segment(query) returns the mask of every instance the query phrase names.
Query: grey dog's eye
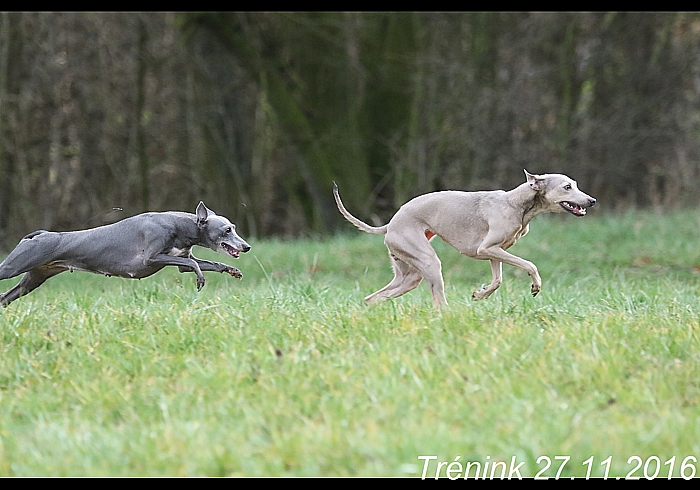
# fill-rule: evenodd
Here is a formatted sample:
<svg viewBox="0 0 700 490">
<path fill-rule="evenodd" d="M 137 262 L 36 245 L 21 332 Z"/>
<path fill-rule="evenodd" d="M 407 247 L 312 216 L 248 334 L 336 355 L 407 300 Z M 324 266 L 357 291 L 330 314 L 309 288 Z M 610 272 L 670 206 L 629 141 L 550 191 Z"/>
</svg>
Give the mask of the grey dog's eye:
<svg viewBox="0 0 700 490">
<path fill-rule="evenodd" d="M 232 232 L 232 228 L 230 227 L 228 227 L 225 231 L 225 233 L 230 233 Z"/>
<path fill-rule="evenodd" d="M 566 184 L 564 187 L 564 189 L 568 191 L 569 190 L 571 190 L 572 186 L 570 184 Z"/>
</svg>

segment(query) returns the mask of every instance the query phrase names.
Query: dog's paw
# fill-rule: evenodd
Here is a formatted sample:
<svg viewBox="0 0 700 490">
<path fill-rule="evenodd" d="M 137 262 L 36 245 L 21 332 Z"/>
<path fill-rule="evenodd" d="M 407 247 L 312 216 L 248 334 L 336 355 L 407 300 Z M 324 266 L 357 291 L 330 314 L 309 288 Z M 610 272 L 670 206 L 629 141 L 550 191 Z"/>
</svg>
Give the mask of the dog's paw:
<svg viewBox="0 0 700 490">
<path fill-rule="evenodd" d="M 201 290 L 205 283 L 205 278 L 203 277 L 198 277 L 197 280 L 197 291 L 201 291 Z"/>
<path fill-rule="evenodd" d="M 483 300 L 489 297 L 494 293 L 495 289 L 483 288 L 479 290 L 472 293 L 472 300 L 476 301 L 481 300 Z"/>
<path fill-rule="evenodd" d="M 533 284 L 531 288 L 531 292 L 534 298 L 535 295 L 536 297 L 539 292 L 540 292 L 541 288 L 540 286 Z"/>
<path fill-rule="evenodd" d="M 232 276 L 238 278 L 242 278 L 242 272 L 238 269 L 234 267 L 229 267 L 224 271 L 226 272 Z"/>
</svg>

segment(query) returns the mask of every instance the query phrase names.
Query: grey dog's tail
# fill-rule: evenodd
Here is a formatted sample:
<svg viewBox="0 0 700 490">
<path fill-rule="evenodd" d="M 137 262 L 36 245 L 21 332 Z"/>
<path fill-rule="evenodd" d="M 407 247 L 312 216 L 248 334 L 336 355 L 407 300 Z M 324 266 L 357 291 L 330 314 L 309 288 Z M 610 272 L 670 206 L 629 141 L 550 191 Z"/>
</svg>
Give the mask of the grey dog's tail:
<svg viewBox="0 0 700 490">
<path fill-rule="evenodd" d="M 368 233 L 377 234 L 386 234 L 388 225 L 377 227 L 371 226 L 363 222 L 349 213 L 343 204 L 339 196 L 337 184 L 334 181 L 333 193 L 338 208 L 342 215 L 351 223 L 359 229 Z"/>
</svg>

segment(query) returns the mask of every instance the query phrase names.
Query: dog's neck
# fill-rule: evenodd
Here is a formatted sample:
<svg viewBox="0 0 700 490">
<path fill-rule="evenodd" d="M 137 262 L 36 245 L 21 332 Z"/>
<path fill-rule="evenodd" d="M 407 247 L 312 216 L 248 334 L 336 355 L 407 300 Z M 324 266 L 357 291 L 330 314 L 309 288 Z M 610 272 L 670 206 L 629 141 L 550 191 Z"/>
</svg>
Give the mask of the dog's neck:
<svg viewBox="0 0 700 490">
<path fill-rule="evenodd" d="M 532 189 L 528 183 L 526 182 L 508 192 L 509 196 L 509 201 L 515 206 L 522 211 L 523 215 L 522 222 L 524 227 L 536 216 L 544 211 L 544 202 L 543 193 Z"/>
<path fill-rule="evenodd" d="M 197 220 L 196 215 L 188 213 L 173 213 L 181 218 L 174 223 L 176 230 L 173 236 L 176 248 L 190 248 L 195 245 L 201 245 L 204 241 L 203 237 L 205 230 L 197 225 Z"/>
</svg>

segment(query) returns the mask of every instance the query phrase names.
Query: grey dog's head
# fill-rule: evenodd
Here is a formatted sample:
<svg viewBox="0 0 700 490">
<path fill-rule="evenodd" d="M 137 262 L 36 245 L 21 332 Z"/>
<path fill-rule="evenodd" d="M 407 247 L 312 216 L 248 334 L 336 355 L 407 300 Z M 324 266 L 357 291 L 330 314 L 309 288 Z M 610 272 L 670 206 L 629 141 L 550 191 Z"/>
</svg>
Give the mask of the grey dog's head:
<svg viewBox="0 0 700 490">
<path fill-rule="evenodd" d="M 567 176 L 560 174 L 550 174 L 534 175 L 525 170 L 527 181 L 530 187 L 542 196 L 545 210 L 551 212 L 561 212 L 565 211 L 577 216 L 585 216 L 587 208 L 591 207 L 596 203 L 596 199 L 579 190 L 575 181 Z"/>
<path fill-rule="evenodd" d="M 223 216 L 219 216 L 210 210 L 200 201 L 196 209 L 197 224 L 202 232 L 201 236 L 203 241 L 201 245 L 209 248 L 217 252 L 228 254 L 235 258 L 239 257 L 240 253 L 249 251 L 251 247 L 240 237 L 235 233 L 235 225 Z"/>
</svg>

